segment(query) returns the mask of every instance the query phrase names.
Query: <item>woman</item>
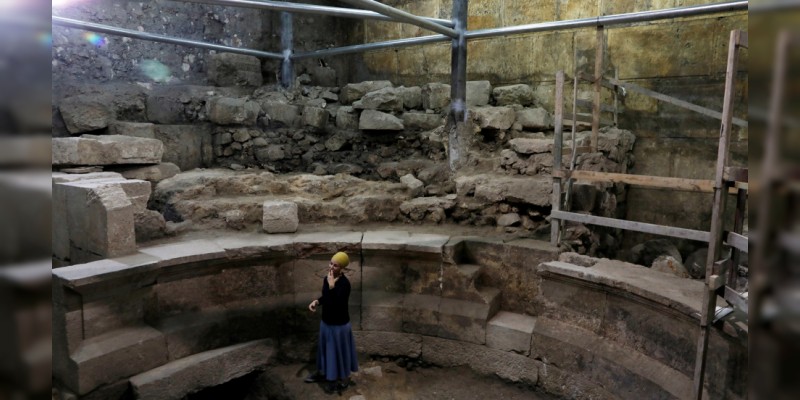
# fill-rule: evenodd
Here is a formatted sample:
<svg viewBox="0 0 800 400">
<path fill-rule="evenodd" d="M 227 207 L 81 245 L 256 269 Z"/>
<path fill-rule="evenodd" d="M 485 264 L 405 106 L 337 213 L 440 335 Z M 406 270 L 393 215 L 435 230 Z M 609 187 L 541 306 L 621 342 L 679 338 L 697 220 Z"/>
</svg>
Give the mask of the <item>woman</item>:
<svg viewBox="0 0 800 400">
<path fill-rule="evenodd" d="M 308 307 L 311 312 L 316 312 L 317 306 L 322 305 L 322 317 L 320 328 L 317 358 L 317 372 L 313 373 L 306 378 L 304 382 L 311 383 L 326 380 L 325 391 L 331 393 L 336 390 L 341 391 L 350 385 L 350 373 L 358 371 L 357 358 L 348 309 L 348 305 L 351 286 L 349 281 L 343 272 L 349 263 L 349 258 L 345 252 L 337 252 L 330 260 L 328 273 L 323 282 L 322 291 L 322 296 L 310 303 Z"/>
</svg>

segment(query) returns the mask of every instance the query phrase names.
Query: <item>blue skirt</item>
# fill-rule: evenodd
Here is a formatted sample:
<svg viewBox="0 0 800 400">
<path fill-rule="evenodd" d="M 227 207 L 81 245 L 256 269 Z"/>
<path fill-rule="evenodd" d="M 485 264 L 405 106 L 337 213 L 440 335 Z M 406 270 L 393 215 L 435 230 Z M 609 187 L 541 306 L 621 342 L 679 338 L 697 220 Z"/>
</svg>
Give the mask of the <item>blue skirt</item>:
<svg viewBox="0 0 800 400">
<path fill-rule="evenodd" d="M 346 378 L 353 372 L 358 371 L 358 366 L 354 338 L 352 332 L 351 323 L 340 325 L 328 325 L 321 321 L 320 328 L 317 358 L 317 368 L 325 377 L 329 381 Z"/>
</svg>

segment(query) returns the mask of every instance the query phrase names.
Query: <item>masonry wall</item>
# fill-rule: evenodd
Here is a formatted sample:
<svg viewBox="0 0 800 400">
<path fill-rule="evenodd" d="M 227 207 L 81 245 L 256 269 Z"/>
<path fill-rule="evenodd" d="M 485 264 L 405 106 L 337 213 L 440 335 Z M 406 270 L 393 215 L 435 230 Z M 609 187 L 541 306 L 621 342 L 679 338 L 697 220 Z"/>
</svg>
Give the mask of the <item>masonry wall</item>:
<svg viewBox="0 0 800 400">
<path fill-rule="evenodd" d="M 713 109 L 722 110 L 729 32 L 734 29 L 748 30 L 748 19 L 745 11 L 607 28 L 604 76 L 613 77 L 617 72 L 619 79 Z M 637 137 L 634 155 L 636 160 L 629 173 L 702 179 L 713 179 L 720 121 L 634 93 L 629 93 L 621 100 L 620 128 L 631 130 Z M 488 79 L 497 85 L 505 83 L 527 83 L 535 88 L 538 103 L 553 111 L 555 72 L 563 69 L 570 78 L 575 72 L 593 74 L 595 61 L 596 31 L 592 28 L 530 34 L 470 41 L 468 45 L 468 80 Z M 470 0 L 467 29 L 471 30 L 714 3 L 708 0 Z M 423 81 L 439 81 L 449 83 L 450 59 L 450 43 L 375 51 L 363 54 L 361 68 L 353 68 L 350 80 L 388 79 L 398 84 L 413 84 Z M 628 194 L 627 219 L 705 230 L 709 228 L 712 195 L 649 189 L 633 187 Z M 371 42 L 433 34 L 416 27 L 375 21 L 367 21 L 353 29 L 364 42 Z M 452 1 L 442 0 L 413 1 L 395 0 L 385 2 L 419 15 L 443 18 L 451 18 Z M 747 77 L 748 51 L 744 49 L 739 64 L 735 97 L 735 116 L 747 119 Z M 747 163 L 747 130 L 734 126 L 731 148 L 732 163 L 742 165 Z M 589 100 L 592 92 L 588 85 L 579 85 L 578 98 Z M 567 112 L 571 112 L 572 89 L 568 84 L 565 92 Z M 628 235 L 628 245 L 643 239 L 641 235 Z M 610 95 L 604 94 L 604 103 L 610 104 Z"/>
</svg>

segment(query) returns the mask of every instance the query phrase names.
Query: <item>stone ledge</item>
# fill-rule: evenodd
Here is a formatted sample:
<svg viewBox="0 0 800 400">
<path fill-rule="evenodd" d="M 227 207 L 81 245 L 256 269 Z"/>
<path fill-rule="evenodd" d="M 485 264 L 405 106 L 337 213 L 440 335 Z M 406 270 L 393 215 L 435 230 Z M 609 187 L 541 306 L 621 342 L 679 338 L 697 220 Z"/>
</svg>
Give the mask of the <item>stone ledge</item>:
<svg viewBox="0 0 800 400">
<path fill-rule="evenodd" d="M 537 272 L 544 277 L 551 276 L 559 276 L 584 281 L 634 294 L 680 312 L 694 319 L 699 319 L 704 283 L 673 276 L 632 264 L 611 260 L 603 259 L 590 268 L 557 261 L 542 263 L 537 268 Z"/>
<path fill-rule="evenodd" d="M 200 389 L 221 384 L 266 366 L 274 352 L 268 340 L 257 340 L 195 354 L 166 364 L 130 378 L 131 385 L 138 398 L 149 399 L 174 399 L 181 398 L 187 394 Z"/>
</svg>

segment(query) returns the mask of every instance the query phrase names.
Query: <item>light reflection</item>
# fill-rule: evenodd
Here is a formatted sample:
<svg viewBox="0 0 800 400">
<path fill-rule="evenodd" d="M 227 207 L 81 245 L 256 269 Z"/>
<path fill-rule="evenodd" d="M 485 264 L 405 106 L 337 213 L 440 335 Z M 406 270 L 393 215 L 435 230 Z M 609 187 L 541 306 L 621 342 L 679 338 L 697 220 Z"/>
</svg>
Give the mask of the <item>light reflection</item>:
<svg viewBox="0 0 800 400">
<path fill-rule="evenodd" d="M 169 81 L 171 73 L 169 67 L 160 62 L 156 60 L 145 60 L 140 63 L 139 67 L 143 74 L 151 79 L 156 82 L 165 82 Z"/>
</svg>

